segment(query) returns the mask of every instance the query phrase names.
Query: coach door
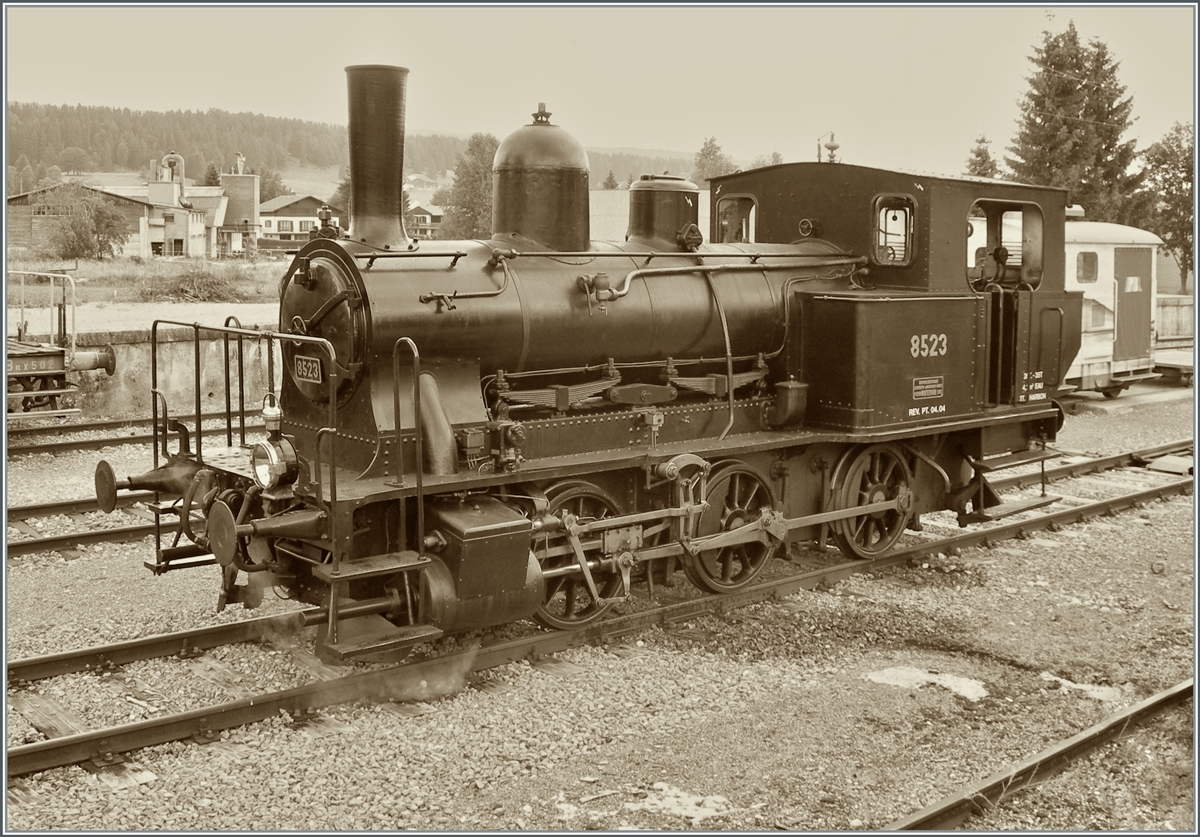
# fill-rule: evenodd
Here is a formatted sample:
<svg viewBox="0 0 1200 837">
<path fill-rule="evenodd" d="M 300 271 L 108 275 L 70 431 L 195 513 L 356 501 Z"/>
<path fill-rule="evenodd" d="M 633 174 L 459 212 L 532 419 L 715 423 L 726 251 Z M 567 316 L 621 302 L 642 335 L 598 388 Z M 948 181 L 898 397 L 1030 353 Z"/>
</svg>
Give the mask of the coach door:
<svg viewBox="0 0 1200 837">
<path fill-rule="evenodd" d="M 1148 357 L 1150 353 L 1152 304 L 1152 250 L 1148 248 L 1119 248 L 1115 249 L 1114 280 L 1115 284 L 1115 327 L 1113 353 L 1113 360 L 1117 361 Z"/>
</svg>

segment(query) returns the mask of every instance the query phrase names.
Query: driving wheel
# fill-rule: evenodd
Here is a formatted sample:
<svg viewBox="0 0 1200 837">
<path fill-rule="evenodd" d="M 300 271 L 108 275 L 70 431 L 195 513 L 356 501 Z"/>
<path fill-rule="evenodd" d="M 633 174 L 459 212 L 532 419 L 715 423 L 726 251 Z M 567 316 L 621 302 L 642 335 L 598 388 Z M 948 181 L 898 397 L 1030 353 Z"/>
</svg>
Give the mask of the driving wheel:
<svg viewBox="0 0 1200 837">
<path fill-rule="evenodd" d="M 577 629 L 600 619 L 612 606 L 612 602 L 596 602 L 582 573 L 574 573 L 545 579 L 545 594 L 543 603 L 533 615 L 536 621 L 548 628 L 562 630 Z M 583 523 L 621 514 L 619 502 L 600 487 L 582 480 L 572 480 L 556 484 L 547 489 L 548 511 L 556 515 L 571 514 Z M 578 562 L 566 531 L 558 530 L 534 539 L 533 551 L 543 571 L 566 567 L 578 567 Z M 610 599 L 620 591 L 622 584 L 621 572 L 594 568 L 590 572 L 601 599 Z M 590 560 L 602 557 L 600 550 L 584 548 L 584 557 Z M 584 536 L 581 540 L 586 544 L 597 536 Z"/>
<path fill-rule="evenodd" d="M 768 482 L 753 469 L 741 463 L 732 462 L 718 465 L 708 478 L 706 496 L 709 507 L 700 517 L 696 535 L 701 536 L 732 530 L 758 519 L 762 510 L 774 508 L 774 499 Z M 688 578 L 698 587 L 716 593 L 733 591 L 748 585 L 758 576 L 774 551 L 776 545 L 757 542 L 750 542 L 701 552 L 683 562 Z"/>
<path fill-rule="evenodd" d="M 845 509 L 892 500 L 898 500 L 898 508 L 872 512 L 836 521 L 832 524 L 834 538 L 842 552 L 849 557 L 872 558 L 889 551 L 902 535 L 911 517 L 911 471 L 900 448 L 890 444 L 879 444 L 866 447 L 852 457 L 846 465 L 838 467 L 839 475 L 833 486 L 834 509 Z"/>
</svg>

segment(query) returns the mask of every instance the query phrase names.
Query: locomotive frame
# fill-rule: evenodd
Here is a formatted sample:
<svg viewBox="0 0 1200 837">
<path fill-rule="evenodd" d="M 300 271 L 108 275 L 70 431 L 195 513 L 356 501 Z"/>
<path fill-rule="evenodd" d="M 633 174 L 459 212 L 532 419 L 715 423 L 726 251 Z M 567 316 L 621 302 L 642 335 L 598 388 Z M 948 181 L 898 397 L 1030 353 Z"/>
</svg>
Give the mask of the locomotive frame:
<svg viewBox="0 0 1200 837">
<path fill-rule="evenodd" d="M 495 156 L 493 234 L 490 241 L 414 242 L 405 235 L 399 205 L 406 69 L 349 67 L 354 219 L 349 233 L 326 224 L 299 252 L 281 282 L 280 329 L 268 332 L 191 324 L 195 337 L 220 335 L 225 342 L 227 404 L 236 382 L 242 409 L 242 348 L 249 339 L 279 346 L 284 365 L 281 390 L 263 393 L 266 439 L 251 443 L 228 417 L 225 447 L 202 446 L 199 388 L 191 425 L 172 416 L 159 389 L 157 321 L 152 332 L 156 467 L 145 475 L 119 479 L 106 462 L 97 467 L 97 496 L 110 511 L 118 490 L 148 487 L 168 496 L 154 510 L 181 521 L 181 533 L 148 564 L 157 574 L 186 566 L 221 565 L 220 603 L 254 605 L 268 586 L 317 607 L 301 618 L 319 625 L 318 652 L 329 659 L 380 659 L 441 636 L 533 617 L 550 628 L 586 627 L 643 581 L 653 588 L 680 570 L 699 588 L 718 594 L 747 586 L 789 542 L 833 540 L 852 559 L 885 553 L 926 513 L 952 508 L 964 525 L 1047 504 L 1053 496 L 1002 504 L 987 480 L 992 471 L 1045 459 L 1064 415 L 1053 399 L 1079 346 L 1081 295 L 1064 290 L 1062 237 L 1067 193 L 1059 189 L 909 174 L 841 164 L 787 164 L 715 178 L 708 245 L 696 217 L 697 187 L 678 178 L 647 176 L 631 188 L 630 231 L 623 243 L 588 241 L 586 152 L 539 107 L 532 122 L 505 140 Z M 974 271 L 964 270 L 970 213 L 986 218 L 990 260 Z M 1023 225 L 1021 264 L 1011 263 L 1000 236 L 1005 219 Z"/>
</svg>

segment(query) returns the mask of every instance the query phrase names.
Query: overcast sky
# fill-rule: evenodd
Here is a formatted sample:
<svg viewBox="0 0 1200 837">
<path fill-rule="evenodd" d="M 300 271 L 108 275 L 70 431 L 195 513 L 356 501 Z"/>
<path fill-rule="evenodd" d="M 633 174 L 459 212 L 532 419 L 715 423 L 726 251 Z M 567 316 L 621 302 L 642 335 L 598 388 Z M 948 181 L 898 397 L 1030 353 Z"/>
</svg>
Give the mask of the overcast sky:
<svg viewBox="0 0 1200 837">
<path fill-rule="evenodd" d="M 1133 97 L 1139 150 L 1160 139 L 1176 121 L 1192 124 L 1196 98 L 1196 22 L 1193 6 L 885 6 L 449 7 L 383 6 L 329 7 L 280 4 L 268 6 L 5 6 L 7 101 L 118 107 L 149 111 L 217 109 L 346 124 L 346 65 L 378 63 L 409 67 L 407 117 L 409 133 L 492 133 L 501 139 L 525 123 L 543 101 L 553 119 L 589 148 L 633 147 L 694 153 L 710 135 L 736 160 L 779 151 L 786 161 L 815 159 L 817 138 L 833 130 L 845 162 L 954 174 L 961 171 L 977 136 L 986 134 L 997 157 L 1012 140 L 1034 48 L 1045 30 L 1060 32 L 1073 20 L 1082 40 L 1101 39 L 1120 63 L 1119 78 Z"/>
</svg>

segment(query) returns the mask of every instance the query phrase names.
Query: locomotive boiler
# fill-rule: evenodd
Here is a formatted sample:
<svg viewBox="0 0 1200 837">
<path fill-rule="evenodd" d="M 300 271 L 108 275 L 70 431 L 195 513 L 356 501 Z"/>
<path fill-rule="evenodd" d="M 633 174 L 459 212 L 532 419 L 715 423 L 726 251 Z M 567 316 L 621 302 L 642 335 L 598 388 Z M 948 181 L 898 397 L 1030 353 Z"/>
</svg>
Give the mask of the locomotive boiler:
<svg viewBox="0 0 1200 837">
<path fill-rule="evenodd" d="M 205 335 L 277 344 L 283 364 L 280 387 L 262 394 L 266 438 L 211 450 L 183 418 L 155 399 L 155 469 L 121 479 L 102 461 L 95 477 L 100 504 L 111 511 L 118 490 L 148 488 L 160 492 L 159 515 L 178 517 L 183 538 L 158 543 L 154 572 L 214 563 L 221 569 L 220 603 L 256 604 L 264 590 L 316 606 L 300 618 L 319 627 L 318 651 L 328 659 L 376 659 L 433 638 L 532 617 L 552 629 L 588 626 L 639 585 L 668 582 L 679 570 L 703 590 L 720 593 L 748 586 L 789 542 L 832 540 L 851 559 L 882 555 L 929 512 L 950 508 L 964 526 L 1049 502 L 1002 503 L 987 481 L 990 472 L 1045 458 L 1063 418 L 1054 396 L 1079 346 L 1081 295 L 1063 290 L 1064 190 L 982 180 L 957 180 L 832 163 L 783 164 L 711 180 L 712 218 L 699 219 L 697 186 L 681 178 L 647 175 L 631 185 L 628 234 L 621 243 L 589 240 L 587 152 L 540 105 L 531 122 L 503 140 L 494 158 L 493 236 L 487 241 L 415 241 L 404 230 L 401 205 L 407 69 L 382 66 L 348 67 L 352 211 L 349 231 L 326 224 L 298 251 L 281 281 L 278 331 L 209 326 Z M 967 241 L 976 226 L 988 233 L 988 258 L 965 272 Z M 1023 229 L 1019 254 L 1002 245 L 1004 224 Z"/>
</svg>

